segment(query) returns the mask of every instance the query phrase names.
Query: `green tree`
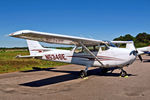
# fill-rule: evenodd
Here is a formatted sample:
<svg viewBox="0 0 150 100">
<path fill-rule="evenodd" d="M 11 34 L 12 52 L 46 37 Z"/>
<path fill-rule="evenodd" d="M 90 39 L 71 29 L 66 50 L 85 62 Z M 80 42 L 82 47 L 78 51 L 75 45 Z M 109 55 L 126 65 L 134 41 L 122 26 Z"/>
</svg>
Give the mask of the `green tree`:
<svg viewBox="0 0 150 100">
<path fill-rule="evenodd" d="M 135 37 L 131 36 L 133 35 L 127 34 L 125 36 L 121 36 L 117 38 L 116 38 L 113 40 L 120 41 L 118 40 L 123 41 L 128 41 L 133 40 L 135 44 L 136 47 L 141 47 L 150 45 L 150 34 L 149 34 L 145 32 L 141 33 L 140 33 Z"/>
<path fill-rule="evenodd" d="M 124 35 L 126 36 L 121 36 L 117 38 L 114 39 L 116 42 L 117 40 L 120 41 L 118 40 L 123 41 L 129 41 L 134 40 L 134 37 L 132 35 L 128 34 Z"/>
<path fill-rule="evenodd" d="M 136 37 L 136 41 L 139 42 L 141 42 L 146 43 L 150 41 L 150 35 L 144 32 L 143 33 L 139 33 Z"/>
</svg>

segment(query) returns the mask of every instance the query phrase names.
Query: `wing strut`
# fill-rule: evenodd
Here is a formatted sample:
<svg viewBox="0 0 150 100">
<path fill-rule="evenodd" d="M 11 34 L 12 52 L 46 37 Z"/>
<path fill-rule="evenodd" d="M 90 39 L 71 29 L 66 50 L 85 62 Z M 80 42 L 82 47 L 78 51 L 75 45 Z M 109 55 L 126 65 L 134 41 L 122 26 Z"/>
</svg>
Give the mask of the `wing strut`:
<svg viewBox="0 0 150 100">
<path fill-rule="evenodd" d="M 102 65 L 103 68 L 104 66 L 104 64 L 91 52 L 84 44 L 80 42 L 81 46 L 92 56 Z"/>
</svg>

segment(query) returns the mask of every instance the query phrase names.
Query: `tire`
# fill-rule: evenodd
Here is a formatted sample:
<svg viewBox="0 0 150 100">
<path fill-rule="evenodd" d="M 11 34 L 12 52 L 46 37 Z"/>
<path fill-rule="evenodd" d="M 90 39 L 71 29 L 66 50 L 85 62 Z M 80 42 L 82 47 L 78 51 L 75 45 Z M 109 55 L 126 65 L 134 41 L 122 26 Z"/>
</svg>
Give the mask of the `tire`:
<svg viewBox="0 0 150 100">
<path fill-rule="evenodd" d="M 120 74 L 121 77 L 124 77 L 128 74 L 127 73 L 126 71 L 122 71 Z"/>
<path fill-rule="evenodd" d="M 81 70 L 80 73 L 80 78 L 83 78 L 87 76 L 87 74 L 85 70 Z"/>
</svg>

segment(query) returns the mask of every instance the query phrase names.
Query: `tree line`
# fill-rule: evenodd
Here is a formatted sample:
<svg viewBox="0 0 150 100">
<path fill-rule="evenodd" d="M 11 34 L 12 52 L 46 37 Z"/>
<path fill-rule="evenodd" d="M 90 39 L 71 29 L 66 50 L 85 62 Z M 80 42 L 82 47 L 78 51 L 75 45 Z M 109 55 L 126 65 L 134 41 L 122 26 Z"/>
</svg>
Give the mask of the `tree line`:
<svg viewBox="0 0 150 100">
<path fill-rule="evenodd" d="M 150 45 L 150 34 L 149 34 L 145 32 L 141 33 L 140 33 L 137 35 L 135 37 L 129 34 L 127 34 L 123 36 L 118 37 L 113 40 L 117 41 L 134 41 L 135 47 L 141 47 Z"/>
</svg>

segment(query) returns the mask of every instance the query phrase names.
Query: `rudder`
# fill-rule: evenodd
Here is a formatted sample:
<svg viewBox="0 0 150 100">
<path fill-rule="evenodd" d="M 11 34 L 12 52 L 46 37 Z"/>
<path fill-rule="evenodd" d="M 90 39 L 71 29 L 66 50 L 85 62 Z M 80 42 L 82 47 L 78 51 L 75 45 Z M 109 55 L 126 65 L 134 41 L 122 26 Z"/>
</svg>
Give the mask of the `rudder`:
<svg viewBox="0 0 150 100">
<path fill-rule="evenodd" d="M 38 41 L 28 40 L 27 39 L 28 50 L 29 48 L 30 55 L 36 55 L 38 53 L 43 52 L 43 50 L 44 48 L 40 45 Z"/>
</svg>

